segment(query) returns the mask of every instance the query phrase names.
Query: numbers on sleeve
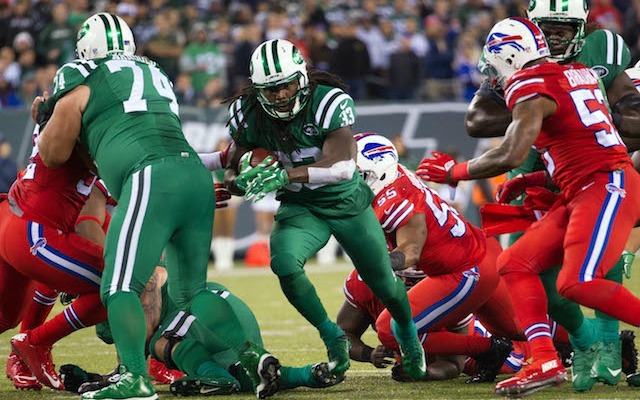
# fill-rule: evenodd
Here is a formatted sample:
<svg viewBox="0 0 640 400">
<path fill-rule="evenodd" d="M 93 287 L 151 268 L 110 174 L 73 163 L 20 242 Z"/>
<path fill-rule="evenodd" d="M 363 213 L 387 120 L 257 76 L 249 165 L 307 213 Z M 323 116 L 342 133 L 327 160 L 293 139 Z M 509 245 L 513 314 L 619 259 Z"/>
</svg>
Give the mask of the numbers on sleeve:
<svg viewBox="0 0 640 400">
<path fill-rule="evenodd" d="M 64 90 L 66 85 L 63 71 L 59 71 L 57 75 L 54 78 L 54 86 L 53 91 L 54 95 L 56 93 L 60 90 Z"/>
<path fill-rule="evenodd" d="M 355 118 L 352 107 L 346 107 L 339 115 L 342 120 L 342 126 L 348 126 L 353 125 L 355 121 Z"/>
<path fill-rule="evenodd" d="M 571 91 L 570 94 L 582 123 L 587 127 L 593 127 L 597 129 L 598 125 L 603 128 L 594 132 L 597 142 L 602 146 L 606 148 L 619 145 L 625 146 L 616 129 L 613 125 L 608 115 L 607 105 L 602 91 L 598 88 L 594 90 L 584 88 Z M 606 115 L 603 109 L 607 111 Z"/>
<path fill-rule="evenodd" d="M 450 207 L 447 203 L 441 202 L 439 206 L 435 201 L 432 193 L 430 189 L 424 190 L 425 196 L 425 201 L 432 211 L 440 227 L 444 227 L 451 217 L 455 222 L 454 226 L 450 228 L 449 231 L 453 237 L 462 237 L 466 232 L 466 226 L 455 209 Z"/>
<path fill-rule="evenodd" d="M 388 188 L 384 193 L 378 200 L 377 202 L 377 206 L 380 207 L 388 200 L 390 200 L 398 196 L 397 191 L 393 188 Z"/>
<path fill-rule="evenodd" d="M 123 102 L 124 113 L 147 111 L 147 100 L 143 98 L 144 94 L 145 84 L 144 72 L 141 66 L 130 60 L 110 60 L 105 63 L 112 74 L 121 71 L 125 68 L 131 69 L 133 74 L 133 81 L 129 98 Z M 172 89 L 172 86 L 168 78 L 156 67 L 151 65 L 147 65 L 151 75 L 153 86 L 158 94 L 163 97 L 171 100 L 170 108 L 173 113 L 178 115 L 179 109 L 176 97 Z"/>
</svg>

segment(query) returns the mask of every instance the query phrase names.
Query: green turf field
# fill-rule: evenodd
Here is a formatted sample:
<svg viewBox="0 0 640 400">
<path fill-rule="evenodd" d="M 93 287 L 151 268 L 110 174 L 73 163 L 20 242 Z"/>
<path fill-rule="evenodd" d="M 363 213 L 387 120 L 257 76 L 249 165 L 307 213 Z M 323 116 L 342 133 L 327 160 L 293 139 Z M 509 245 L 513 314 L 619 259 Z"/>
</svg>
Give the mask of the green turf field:
<svg viewBox="0 0 640 400">
<path fill-rule="evenodd" d="M 286 365 L 299 365 L 326 360 L 324 347 L 317 333 L 288 303 L 280 289 L 277 280 L 268 269 L 240 269 L 217 275 L 212 269 L 208 280 L 216 280 L 224 284 L 252 307 L 261 325 L 266 347 Z M 377 370 L 368 364 L 353 362 L 345 382 L 332 388 L 322 390 L 300 389 L 276 394 L 273 399 L 459 399 L 480 399 L 499 398 L 493 394 L 493 385 L 483 385 L 469 386 L 464 384 L 464 378 L 443 382 L 397 383 L 391 379 L 389 370 Z M 57 366 L 67 363 L 77 364 L 92 372 L 106 373 L 115 367 L 115 353 L 112 347 L 102 344 L 94 335 L 93 328 L 72 335 L 59 343 L 54 349 L 54 361 Z M 309 267 L 308 271 L 330 315 L 334 318 L 343 301 L 342 284 L 350 269 L 348 264 L 342 263 L 334 268 Z M 630 389 L 623 381 L 618 387 L 596 386 L 591 392 L 580 394 L 573 392 L 570 384 L 566 383 L 560 388 L 548 389 L 529 397 L 533 399 L 640 399 L 640 389 Z M 68 392 L 56 392 L 45 389 L 39 392 L 15 390 L 9 380 L 0 378 L 0 400 L 28 399 L 70 399 L 80 397 Z M 3 368 L 9 349 L 9 340 L 15 331 L 0 335 L 0 358 Z M 633 279 L 626 284 L 633 286 L 635 293 L 640 293 L 640 265 L 636 264 Z M 166 386 L 158 386 L 160 398 L 173 398 Z M 364 340 L 372 345 L 376 343 L 374 335 L 369 332 Z M 236 395 L 235 399 L 248 399 L 256 397 L 249 395 Z M 54 311 L 61 310 L 58 305 Z"/>
</svg>

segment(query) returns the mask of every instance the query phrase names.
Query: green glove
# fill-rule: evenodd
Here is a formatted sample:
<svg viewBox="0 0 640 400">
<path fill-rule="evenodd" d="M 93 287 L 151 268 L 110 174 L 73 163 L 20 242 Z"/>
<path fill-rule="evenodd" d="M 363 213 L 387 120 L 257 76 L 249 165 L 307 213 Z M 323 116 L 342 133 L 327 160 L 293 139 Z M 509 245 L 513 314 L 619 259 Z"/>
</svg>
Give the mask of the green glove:
<svg viewBox="0 0 640 400">
<path fill-rule="evenodd" d="M 246 192 L 245 197 L 248 200 L 253 199 L 254 202 L 259 201 L 269 193 L 279 189 L 289 184 L 289 178 L 286 170 L 274 164 L 275 165 L 269 167 L 258 173 L 258 175 L 250 182 Z"/>
<path fill-rule="evenodd" d="M 252 156 L 253 151 L 249 151 L 242 156 L 240 160 L 240 166 L 239 170 L 240 174 L 236 177 L 236 185 L 241 189 L 246 191 L 250 182 L 261 172 L 266 169 L 273 160 L 273 156 L 268 156 L 255 167 L 252 167 L 250 163 Z"/>
</svg>

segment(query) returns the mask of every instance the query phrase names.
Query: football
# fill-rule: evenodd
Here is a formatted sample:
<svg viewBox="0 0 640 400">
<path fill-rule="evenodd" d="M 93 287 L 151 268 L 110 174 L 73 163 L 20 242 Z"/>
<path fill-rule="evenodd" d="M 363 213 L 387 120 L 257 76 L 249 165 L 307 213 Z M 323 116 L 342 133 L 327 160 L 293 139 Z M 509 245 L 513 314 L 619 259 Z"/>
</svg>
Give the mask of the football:
<svg viewBox="0 0 640 400">
<path fill-rule="evenodd" d="M 268 165 L 273 165 L 277 160 L 277 155 L 274 153 L 270 151 L 263 148 L 258 148 L 251 150 L 253 152 L 252 157 L 250 161 L 250 166 L 255 167 L 267 157 L 272 155 L 273 161 Z"/>
</svg>

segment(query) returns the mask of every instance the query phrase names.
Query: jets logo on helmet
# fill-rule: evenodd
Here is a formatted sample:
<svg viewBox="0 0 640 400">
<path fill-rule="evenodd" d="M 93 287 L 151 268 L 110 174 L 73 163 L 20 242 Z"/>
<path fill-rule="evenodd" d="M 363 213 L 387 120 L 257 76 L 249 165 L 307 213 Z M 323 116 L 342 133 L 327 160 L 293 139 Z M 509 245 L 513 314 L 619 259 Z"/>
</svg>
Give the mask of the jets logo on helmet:
<svg viewBox="0 0 640 400">
<path fill-rule="evenodd" d="M 552 24 L 570 26 L 575 30 L 572 38 L 551 42 L 552 54 L 550 58 L 556 61 L 562 61 L 572 58 L 580 52 L 584 43 L 585 33 L 585 29 L 588 13 L 587 4 L 585 0 L 530 0 L 529 7 L 527 13 L 529 19 L 537 25 Z"/>
<path fill-rule="evenodd" d="M 306 63 L 299 51 L 291 42 L 281 39 L 265 41 L 255 49 L 250 60 L 250 77 L 260 103 L 265 112 L 276 119 L 289 120 L 295 117 L 304 107 L 309 100 L 310 92 Z M 297 83 L 297 89 L 294 95 L 287 99 L 279 101 L 270 100 L 267 91 L 292 82 Z"/>
<path fill-rule="evenodd" d="M 87 60 L 103 58 L 110 54 L 119 53 L 130 55 L 135 54 L 136 47 L 131 29 L 123 19 L 118 16 L 107 13 L 98 13 L 88 18 L 82 25 L 77 35 L 76 51 L 79 58 Z"/>
<path fill-rule="evenodd" d="M 549 49 L 541 30 L 532 22 L 522 18 L 508 18 L 497 23 L 490 32 L 483 50 L 483 54 L 485 61 L 485 70 L 490 78 L 494 79 L 498 86 L 505 87 L 507 81 L 513 74 L 521 69 L 529 62 L 549 56 Z"/>
<path fill-rule="evenodd" d="M 396 148 L 390 140 L 383 136 L 372 133 L 364 133 L 355 135 L 357 146 L 357 157 L 356 162 L 361 175 L 367 184 L 376 195 L 385 187 L 392 183 L 397 178 L 398 172 L 397 166 L 399 157 Z"/>
</svg>

